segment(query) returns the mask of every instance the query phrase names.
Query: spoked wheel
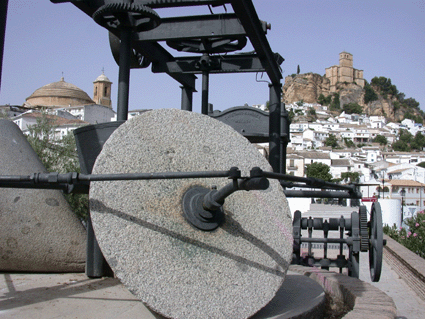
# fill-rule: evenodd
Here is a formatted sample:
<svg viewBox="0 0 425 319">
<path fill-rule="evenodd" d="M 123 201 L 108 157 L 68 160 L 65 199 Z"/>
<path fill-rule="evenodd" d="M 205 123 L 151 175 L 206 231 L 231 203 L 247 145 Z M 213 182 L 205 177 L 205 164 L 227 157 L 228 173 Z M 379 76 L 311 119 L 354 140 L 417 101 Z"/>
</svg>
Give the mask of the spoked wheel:
<svg viewBox="0 0 425 319">
<path fill-rule="evenodd" d="M 370 274 L 372 282 L 378 282 L 380 278 L 382 268 L 383 250 L 383 237 L 382 214 L 380 205 L 377 201 L 372 205 L 371 212 L 371 217 L 369 225 L 369 258 Z"/>
<path fill-rule="evenodd" d="M 247 40 L 245 36 L 241 36 L 237 37 L 213 37 L 206 39 L 197 39 L 175 40 L 170 40 L 166 42 L 168 46 L 178 51 L 184 52 L 199 53 L 204 53 L 213 54 L 233 52 L 241 49 L 245 47 Z"/>
</svg>

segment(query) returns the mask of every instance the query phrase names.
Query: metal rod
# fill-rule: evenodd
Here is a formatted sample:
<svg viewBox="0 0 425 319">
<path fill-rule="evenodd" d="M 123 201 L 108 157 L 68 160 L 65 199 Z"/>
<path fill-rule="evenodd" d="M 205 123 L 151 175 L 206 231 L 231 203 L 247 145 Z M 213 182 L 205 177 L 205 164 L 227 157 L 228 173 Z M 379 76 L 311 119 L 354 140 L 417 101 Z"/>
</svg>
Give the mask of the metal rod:
<svg viewBox="0 0 425 319">
<path fill-rule="evenodd" d="M 3 0 L 5 1 L 1 1 L 0 6 L 0 90 L 1 88 L 1 81 L 3 60 L 4 46 L 5 39 L 6 23 L 7 18 L 8 0 Z"/>
<path fill-rule="evenodd" d="M 202 74 L 202 108 L 201 113 L 205 115 L 208 115 L 208 110 L 209 90 L 209 72 L 207 71 L 203 71 Z"/>
<path fill-rule="evenodd" d="M 117 121 L 128 120 L 129 91 L 130 73 L 131 49 L 132 51 L 131 42 L 132 36 L 132 32 L 130 28 L 121 30 L 120 58 L 119 61 L 119 77 L 118 90 L 117 113 Z"/>
<path fill-rule="evenodd" d="M 208 210 L 212 210 L 216 209 L 217 204 L 223 205 L 225 199 L 229 196 L 235 192 L 239 190 L 247 190 L 245 191 L 254 190 L 266 190 L 269 186 L 269 181 L 265 178 L 253 178 L 251 179 L 242 179 L 234 180 L 230 183 L 226 185 L 218 190 L 213 190 L 204 197 L 203 207 Z"/>
<path fill-rule="evenodd" d="M 270 90 L 269 97 L 269 162 L 272 167 L 274 172 L 281 173 L 281 140 L 280 136 L 281 132 L 281 104 L 280 100 L 282 87 L 280 82 L 268 85 Z"/>
<path fill-rule="evenodd" d="M 341 191 L 315 191 L 295 190 L 284 190 L 284 193 L 286 197 L 300 198 L 307 198 L 305 197 L 314 198 L 341 198 L 362 199 L 361 194 L 357 193 L 353 193 Z"/>
<path fill-rule="evenodd" d="M 347 238 L 348 239 L 332 238 L 312 238 L 308 237 L 310 238 L 301 238 L 301 243 L 341 243 L 346 244 L 350 242 L 351 241 Z M 308 229 L 310 233 L 310 226 Z"/>
</svg>

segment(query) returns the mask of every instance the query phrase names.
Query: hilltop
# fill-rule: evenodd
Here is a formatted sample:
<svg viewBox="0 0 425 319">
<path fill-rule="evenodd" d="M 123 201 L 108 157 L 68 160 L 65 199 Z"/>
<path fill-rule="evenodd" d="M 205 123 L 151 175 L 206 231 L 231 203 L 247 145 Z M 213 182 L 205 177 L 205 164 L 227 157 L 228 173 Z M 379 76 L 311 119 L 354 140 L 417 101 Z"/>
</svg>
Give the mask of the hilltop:
<svg viewBox="0 0 425 319">
<path fill-rule="evenodd" d="M 391 80 L 384 77 L 374 77 L 369 84 L 365 79 L 362 83 L 355 80 L 351 82 L 338 82 L 331 87 L 331 81 L 326 75 L 322 76 L 312 72 L 301 74 L 294 74 L 285 78 L 285 83 L 283 87 L 283 101 L 288 104 L 300 101 L 307 103 L 317 103 L 329 106 L 331 111 L 340 112 L 344 110 L 348 113 L 361 113 L 369 115 L 384 116 L 389 121 L 400 122 L 404 119 L 411 119 L 418 123 L 424 123 L 425 112 L 419 109 L 419 103 L 413 98 L 405 98 L 404 93 L 399 92 L 396 86 L 391 83 Z"/>
</svg>

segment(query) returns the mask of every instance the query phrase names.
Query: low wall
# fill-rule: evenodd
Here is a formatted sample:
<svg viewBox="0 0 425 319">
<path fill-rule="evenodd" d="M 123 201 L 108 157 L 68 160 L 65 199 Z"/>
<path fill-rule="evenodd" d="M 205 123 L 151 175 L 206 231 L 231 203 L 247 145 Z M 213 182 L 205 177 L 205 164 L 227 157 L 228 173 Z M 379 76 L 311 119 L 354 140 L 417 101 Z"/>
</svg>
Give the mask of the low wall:
<svg viewBox="0 0 425 319">
<path fill-rule="evenodd" d="M 384 235 L 384 239 L 386 239 L 388 243 L 384 247 L 384 259 L 391 267 L 416 293 L 419 297 L 425 301 L 425 260 L 414 253 L 388 236 Z"/>
<path fill-rule="evenodd" d="M 319 283 L 324 289 L 330 300 L 330 307 L 335 315 L 347 313 L 342 317 L 346 319 L 371 318 L 382 318 L 395 319 L 397 310 L 393 299 L 377 288 L 367 283 L 355 278 L 349 277 L 345 275 L 315 268 L 295 265 L 290 265 L 290 270 L 307 276 Z"/>
</svg>

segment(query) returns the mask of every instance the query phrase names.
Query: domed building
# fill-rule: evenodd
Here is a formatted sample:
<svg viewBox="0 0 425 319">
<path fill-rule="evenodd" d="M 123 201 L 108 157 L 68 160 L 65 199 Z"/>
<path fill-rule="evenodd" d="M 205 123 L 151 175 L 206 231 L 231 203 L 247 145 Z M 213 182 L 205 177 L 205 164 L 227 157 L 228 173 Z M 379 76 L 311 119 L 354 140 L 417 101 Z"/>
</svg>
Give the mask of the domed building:
<svg viewBox="0 0 425 319">
<path fill-rule="evenodd" d="M 102 73 L 94 82 L 94 96 L 92 100 L 88 94 L 76 86 L 70 83 L 64 81 L 63 76 L 60 81 L 48 84 L 34 91 L 26 100 L 23 107 L 34 108 L 46 107 L 49 108 L 62 108 L 97 104 L 112 108 L 111 97 L 111 88 L 112 82 Z"/>
</svg>

